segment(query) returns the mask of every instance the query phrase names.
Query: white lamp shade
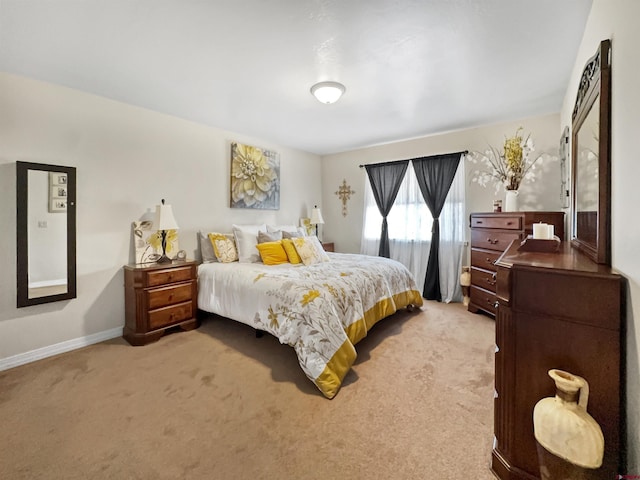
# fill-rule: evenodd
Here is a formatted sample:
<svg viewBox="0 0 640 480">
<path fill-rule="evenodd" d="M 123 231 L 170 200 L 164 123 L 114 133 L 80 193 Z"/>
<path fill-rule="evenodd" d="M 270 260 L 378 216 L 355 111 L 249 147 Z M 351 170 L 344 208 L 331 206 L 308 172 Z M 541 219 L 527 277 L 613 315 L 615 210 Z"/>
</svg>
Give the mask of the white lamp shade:
<svg viewBox="0 0 640 480">
<path fill-rule="evenodd" d="M 324 224 L 325 223 L 322 216 L 321 211 L 318 207 L 314 207 L 311 213 L 310 223 L 314 225 L 320 224 Z"/>
<path fill-rule="evenodd" d="M 162 204 L 156 206 L 155 221 L 154 226 L 158 231 L 165 230 L 176 230 L 179 228 L 173 214 L 171 205 Z"/>
<path fill-rule="evenodd" d="M 311 92 L 321 103 L 330 104 L 335 103 L 342 95 L 346 91 L 345 86 L 337 82 L 332 82 L 328 81 L 326 82 L 321 82 L 316 84 L 311 87 Z"/>
</svg>

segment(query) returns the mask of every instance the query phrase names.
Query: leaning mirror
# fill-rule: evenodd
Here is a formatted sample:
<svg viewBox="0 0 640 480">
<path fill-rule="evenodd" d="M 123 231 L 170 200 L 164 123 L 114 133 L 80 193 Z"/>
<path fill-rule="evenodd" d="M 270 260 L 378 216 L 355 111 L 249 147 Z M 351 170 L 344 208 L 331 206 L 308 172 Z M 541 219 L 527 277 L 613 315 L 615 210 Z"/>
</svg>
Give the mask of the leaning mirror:
<svg viewBox="0 0 640 480">
<path fill-rule="evenodd" d="M 572 166 L 572 245 L 584 253 L 597 263 L 609 265 L 611 257 L 610 250 L 611 237 L 610 218 L 610 170 L 610 105 L 611 101 L 610 74 L 610 59 L 611 45 L 609 39 L 602 42 L 597 52 L 587 63 L 581 77 L 575 106 L 573 113 Z"/>
<path fill-rule="evenodd" d="M 22 307 L 76 298 L 76 168 L 70 167 L 24 162 L 16 162 L 17 224 L 17 306 Z"/>
</svg>

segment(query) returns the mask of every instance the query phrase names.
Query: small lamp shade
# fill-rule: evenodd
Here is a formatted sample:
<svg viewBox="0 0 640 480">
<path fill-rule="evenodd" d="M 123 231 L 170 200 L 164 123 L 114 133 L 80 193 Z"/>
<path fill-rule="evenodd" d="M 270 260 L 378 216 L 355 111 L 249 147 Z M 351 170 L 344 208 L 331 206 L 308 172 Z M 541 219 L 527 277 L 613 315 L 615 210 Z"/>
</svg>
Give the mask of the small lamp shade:
<svg viewBox="0 0 640 480">
<path fill-rule="evenodd" d="M 162 204 L 156 206 L 155 220 L 154 225 L 159 231 L 164 230 L 175 230 L 179 228 L 173 214 L 171 205 L 165 205 L 162 199 Z"/>
<path fill-rule="evenodd" d="M 310 222 L 310 224 L 315 225 L 316 235 L 317 238 L 318 236 L 318 224 L 323 224 L 325 223 L 322 216 L 321 211 L 317 206 L 318 205 L 315 205 L 311 213 Z"/>
<path fill-rule="evenodd" d="M 177 230 L 178 226 L 173 214 L 171 205 L 165 205 L 165 200 L 162 198 L 161 205 L 156 206 L 155 220 L 154 225 L 161 234 L 162 256 L 157 261 L 157 263 L 170 263 L 171 259 L 166 254 L 166 248 L 167 230 Z"/>
<path fill-rule="evenodd" d="M 321 210 L 315 205 L 311 213 L 310 223 L 313 225 L 323 224 L 325 223 L 322 216 Z"/>
</svg>

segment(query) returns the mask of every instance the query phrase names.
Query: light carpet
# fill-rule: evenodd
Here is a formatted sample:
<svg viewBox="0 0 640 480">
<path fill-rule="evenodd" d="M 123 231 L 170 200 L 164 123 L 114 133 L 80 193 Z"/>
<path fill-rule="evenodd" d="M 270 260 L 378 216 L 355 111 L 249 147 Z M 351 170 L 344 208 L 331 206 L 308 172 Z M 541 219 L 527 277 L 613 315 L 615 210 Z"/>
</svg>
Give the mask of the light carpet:
<svg viewBox="0 0 640 480">
<path fill-rule="evenodd" d="M 0 478 L 7 480 L 32 479 L 334 479 L 494 479 L 489 469 L 493 430 L 493 390 L 494 321 L 488 317 L 468 313 L 463 305 L 426 302 L 421 311 L 402 311 L 378 323 L 357 346 L 358 358 L 334 400 L 325 399 L 299 367 L 294 350 L 269 335 L 257 339 L 252 328 L 220 317 L 207 317 L 198 330 L 167 335 L 158 342 L 142 347 L 132 347 L 119 338 L 0 373 Z"/>
</svg>

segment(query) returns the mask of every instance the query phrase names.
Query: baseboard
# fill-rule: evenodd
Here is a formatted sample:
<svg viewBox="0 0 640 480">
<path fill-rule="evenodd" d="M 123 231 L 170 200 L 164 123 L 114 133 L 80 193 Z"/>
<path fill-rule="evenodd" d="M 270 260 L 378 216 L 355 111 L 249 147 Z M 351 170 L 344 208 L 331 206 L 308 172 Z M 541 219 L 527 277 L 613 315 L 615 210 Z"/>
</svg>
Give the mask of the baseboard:
<svg viewBox="0 0 640 480">
<path fill-rule="evenodd" d="M 39 360 L 56 355 L 74 350 L 97 343 L 122 336 L 123 332 L 123 327 L 119 327 L 86 336 L 70 340 L 16 355 L 9 357 L 0 359 L 0 371 L 6 370 L 12 368 Z"/>
</svg>

